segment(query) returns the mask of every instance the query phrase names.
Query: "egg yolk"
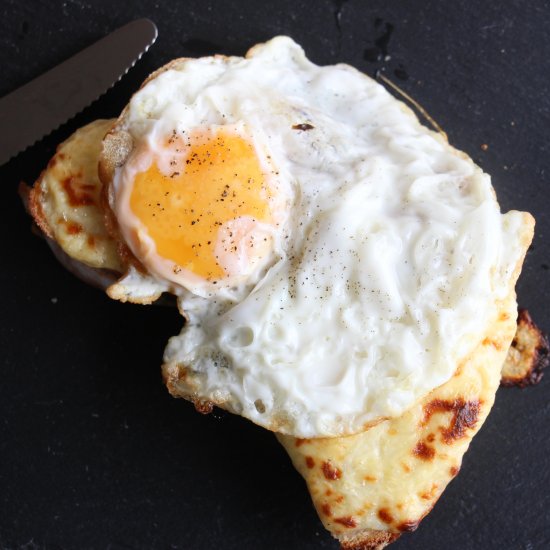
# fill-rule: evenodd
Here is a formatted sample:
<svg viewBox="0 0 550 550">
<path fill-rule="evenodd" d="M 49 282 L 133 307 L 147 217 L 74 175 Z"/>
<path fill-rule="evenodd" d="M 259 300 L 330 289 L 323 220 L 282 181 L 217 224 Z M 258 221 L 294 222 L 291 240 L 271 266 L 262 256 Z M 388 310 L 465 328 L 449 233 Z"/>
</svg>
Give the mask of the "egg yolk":
<svg viewBox="0 0 550 550">
<path fill-rule="evenodd" d="M 145 227 L 150 238 L 154 241 L 158 255 L 174 263 L 173 271 L 176 275 L 183 268 L 208 281 L 217 281 L 229 275 L 224 267 L 228 262 L 219 255 L 243 254 L 243 248 L 254 247 L 254 237 L 243 237 L 243 231 L 228 230 L 232 222 L 246 220 L 245 226 L 259 222 L 270 223 L 272 219 L 269 204 L 270 194 L 266 186 L 263 172 L 253 146 L 241 136 L 218 131 L 207 135 L 173 136 L 163 145 L 170 154 L 161 161 L 159 157 L 155 158 L 147 170 L 139 173 L 135 177 L 130 197 L 130 208 Z M 237 229 L 244 224 L 233 224 Z"/>
</svg>

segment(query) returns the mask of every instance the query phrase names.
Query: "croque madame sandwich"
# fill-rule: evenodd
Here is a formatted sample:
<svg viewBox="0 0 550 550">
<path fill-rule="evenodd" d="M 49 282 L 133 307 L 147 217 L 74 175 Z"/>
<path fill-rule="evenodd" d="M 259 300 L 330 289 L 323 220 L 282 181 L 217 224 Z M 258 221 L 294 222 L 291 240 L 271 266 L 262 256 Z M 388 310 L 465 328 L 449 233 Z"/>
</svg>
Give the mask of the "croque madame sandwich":
<svg viewBox="0 0 550 550">
<path fill-rule="evenodd" d="M 167 292 L 176 295 L 183 331 L 170 339 L 164 355 L 163 373 L 170 393 L 192 401 L 201 412 L 220 406 L 275 432 L 304 478 L 324 526 L 348 549 L 382 548 L 406 531 L 413 531 L 460 469 L 462 456 L 491 409 L 505 359 L 516 330 L 517 307 L 514 288 L 535 224 L 530 214 L 513 211 L 501 214 L 489 176 L 441 136 L 421 125 L 411 110 L 367 76 L 346 65 L 316 67 L 290 38 L 278 37 L 249 51 L 245 58 L 221 56 L 175 60 L 150 75 L 116 121 L 94 121 L 62 144 L 28 196 L 30 212 L 58 255 L 89 281 L 96 280 L 112 299 L 148 304 Z"/>
</svg>

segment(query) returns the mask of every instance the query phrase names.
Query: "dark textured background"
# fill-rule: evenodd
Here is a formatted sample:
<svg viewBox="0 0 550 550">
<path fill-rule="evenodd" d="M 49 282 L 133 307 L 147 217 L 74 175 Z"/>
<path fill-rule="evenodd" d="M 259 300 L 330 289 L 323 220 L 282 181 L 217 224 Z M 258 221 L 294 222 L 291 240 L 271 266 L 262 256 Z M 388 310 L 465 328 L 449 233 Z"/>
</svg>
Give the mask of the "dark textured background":
<svg viewBox="0 0 550 550">
<path fill-rule="evenodd" d="M 449 135 L 451 143 L 468 152 L 492 176 L 502 207 L 530 210 L 537 219 L 536 237 L 519 285 L 519 301 L 543 328 L 550 329 L 549 297 L 550 59 L 550 3 L 504 0 L 499 2 L 322 0 L 146 2 L 30 1 L 3 0 L 0 4 L 0 95 L 6 94 L 129 20 L 148 15 L 159 27 L 159 40 L 130 73 L 94 105 L 0 169 L 2 257 L 0 276 L 0 548 L 180 549 L 294 549 L 337 548 L 318 520 L 302 481 L 272 435 L 237 417 L 219 413 L 206 417 L 196 414 L 188 403 L 170 398 L 161 383 L 159 369 L 165 340 L 179 330 L 181 321 L 172 309 L 118 304 L 72 277 L 55 261 L 44 243 L 33 234 L 16 192 L 19 181 L 33 182 L 58 143 L 81 125 L 97 117 L 116 116 L 140 81 L 151 71 L 174 57 L 215 53 L 244 54 L 249 46 L 281 33 L 292 35 L 316 63 L 348 62 L 372 75 L 379 69 L 424 105 Z M 539 386 L 524 390 L 500 389 L 494 410 L 464 459 L 462 471 L 415 534 L 404 536 L 393 548 L 537 549 L 550 548 L 550 372 Z M 375 60 L 385 47 L 388 58 Z"/>
</svg>

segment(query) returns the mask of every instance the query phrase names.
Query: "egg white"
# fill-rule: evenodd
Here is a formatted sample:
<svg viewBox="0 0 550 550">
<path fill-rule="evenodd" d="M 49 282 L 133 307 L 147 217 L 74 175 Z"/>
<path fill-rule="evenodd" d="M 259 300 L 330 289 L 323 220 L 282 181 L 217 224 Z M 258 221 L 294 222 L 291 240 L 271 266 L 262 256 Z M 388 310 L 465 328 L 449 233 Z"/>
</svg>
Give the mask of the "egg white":
<svg viewBox="0 0 550 550">
<path fill-rule="evenodd" d="M 496 301 L 504 297 L 522 249 L 517 236 L 522 215 L 516 212 L 501 216 L 490 180 L 467 156 L 455 150 L 440 136 L 421 126 L 414 115 L 376 82 L 346 65 L 319 67 L 308 61 L 300 47 L 289 38 L 279 37 L 250 51 L 246 59 L 221 57 L 179 61 L 150 81 L 129 103 L 125 126 L 137 144 L 149 138 L 160 127 L 194 128 L 198 126 L 243 124 L 259 137 L 290 200 L 288 216 L 277 237 L 276 255 L 237 291 L 206 295 L 193 288 L 176 288 L 157 275 L 159 289 L 175 291 L 188 321 L 179 335 L 171 338 L 165 353 L 165 372 L 176 373 L 178 393 L 196 401 L 211 401 L 268 428 L 301 437 L 333 436 L 356 432 L 382 418 L 399 416 L 419 399 L 449 379 L 478 342 L 494 312 Z"/>
</svg>

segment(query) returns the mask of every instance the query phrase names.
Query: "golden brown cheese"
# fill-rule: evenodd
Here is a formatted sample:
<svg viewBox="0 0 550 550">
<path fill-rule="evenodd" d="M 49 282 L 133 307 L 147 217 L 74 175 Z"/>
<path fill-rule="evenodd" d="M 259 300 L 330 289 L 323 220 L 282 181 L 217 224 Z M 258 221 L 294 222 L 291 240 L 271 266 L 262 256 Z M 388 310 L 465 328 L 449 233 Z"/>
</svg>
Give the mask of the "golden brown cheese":
<svg viewBox="0 0 550 550">
<path fill-rule="evenodd" d="M 28 197 L 29 208 L 37 224 L 47 236 L 53 239 L 68 256 L 91 267 L 120 271 L 121 267 L 116 242 L 109 236 L 105 224 L 105 214 L 101 201 L 102 185 L 98 176 L 98 160 L 102 139 L 112 124 L 112 120 L 97 120 L 78 130 L 57 148 L 56 152 L 38 179 Z"/>
</svg>

